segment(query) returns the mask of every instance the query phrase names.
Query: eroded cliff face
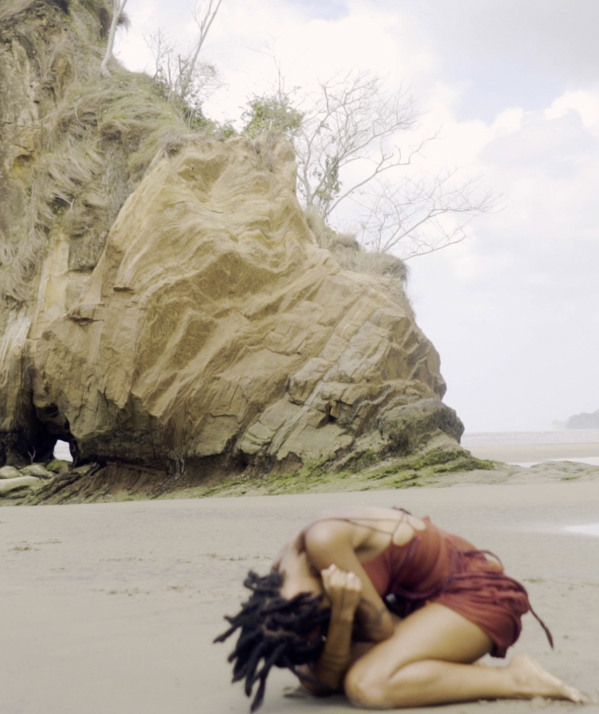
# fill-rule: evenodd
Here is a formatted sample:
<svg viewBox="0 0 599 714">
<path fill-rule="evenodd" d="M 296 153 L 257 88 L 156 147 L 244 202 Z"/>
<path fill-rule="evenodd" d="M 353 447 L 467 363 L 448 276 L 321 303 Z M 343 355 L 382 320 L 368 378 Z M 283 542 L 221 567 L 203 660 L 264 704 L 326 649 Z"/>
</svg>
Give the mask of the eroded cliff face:
<svg viewBox="0 0 599 714">
<path fill-rule="evenodd" d="M 224 142 L 207 136 L 166 136 L 176 122 L 154 107 L 147 94 L 133 121 L 127 101 L 129 74 L 120 75 L 125 90 L 73 84 L 55 104 L 63 129 L 51 159 L 64 169 L 48 183 L 50 162 L 42 138 L 43 122 L 34 110 L 35 101 L 24 89 L 13 96 L 30 110 L 34 146 L 40 145 L 21 180 L 15 154 L 15 126 L 3 134 L 3 225 L 0 243 L 16 252 L 31 226 L 17 219 L 22 204 L 37 216 L 42 257 L 23 280 L 31 296 L 5 293 L 0 315 L 3 331 L 0 348 L 0 461 L 23 463 L 33 451 L 39 460 L 50 453 L 57 436 L 71 441 L 80 461 L 118 462 L 154 468 L 166 479 L 184 472 L 194 480 L 207 473 L 291 471 L 320 458 L 342 465 L 355 454 L 400 455 L 434 444 L 456 443 L 463 429 L 454 412 L 440 402 L 446 387 L 439 371 L 439 355 L 417 326 L 398 279 L 343 270 L 334 254 L 318 246 L 295 196 L 295 165 L 292 148 L 282 137 L 268 133 L 251 142 L 241 137 Z M 15 19 L 35 23 L 49 11 L 61 38 L 60 11 L 38 3 Z M 0 67 L 13 50 L 14 38 L 1 44 Z M 108 93 L 112 102 L 97 111 L 89 109 Z M 44 184 L 44 192 L 34 196 L 36 181 Z M 21 190 L 21 203 L 9 197 Z M 114 106 L 126 115 L 116 120 Z"/>
<path fill-rule="evenodd" d="M 38 411 L 55 412 L 68 422 L 83 457 L 91 460 L 114 459 L 160 463 L 181 459 L 189 468 L 208 457 L 226 458 L 242 467 L 295 469 L 309 460 L 348 451 L 359 437 L 377 429 L 386 412 L 422 399 L 440 399 L 444 390 L 436 351 L 417 328 L 407 303 L 391 293 L 383 279 L 341 270 L 332 255 L 315 244 L 295 195 L 295 166 L 292 148 L 282 139 L 267 134 L 253 143 L 240 138 L 223 143 L 208 138 L 192 140 L 175 155 L 158 159 L 120 213 L 87 289 L 69 312 L 49 325 L 36 344 L 34 401 Z"/>
<path fill-rule="evenodd" d="M 138 184 L 157 150 L 169 141 L 169 136 L 185 127 L 157 96 L 148 78 L 116 70 L 111 81 L 99 77 L 104 30 L 112 3 L 100 0 L 2 0 L 0 10 L 0 462 L 29 463 L 32 458 L 42 460 L 50 456 L 56 437 L 70 438 L 68 424 L 56 424 L 37 412 L 32 397 L 33 345 L 48 324 L 68 310 L 87 283 L 105 245 L 108 232 L 127 196 Z"/>
</svg>

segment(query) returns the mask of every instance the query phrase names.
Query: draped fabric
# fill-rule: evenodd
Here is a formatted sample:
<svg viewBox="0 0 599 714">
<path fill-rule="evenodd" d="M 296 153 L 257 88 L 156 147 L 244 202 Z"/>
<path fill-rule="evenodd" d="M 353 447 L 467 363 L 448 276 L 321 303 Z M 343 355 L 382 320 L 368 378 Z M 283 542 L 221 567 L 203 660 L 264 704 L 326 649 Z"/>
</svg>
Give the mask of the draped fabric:
<svg viewBox="0 0 599 714">
<path fill-rule="evenodd" d="M 521 617 L 530 610 L 540 623 L 552 644 L 551 634 L 532 609 L 525 588 L 517 581 L 506 575 L 499 559 L 487 551 L 479 551 L 468 541 L 440 529 L 425 517 L 426 529 L 417 532 L 412 540 L 401 546 L 391 543 L 385 551 L 363 565 L 374 586 L 389 608 L 403 618 L 429 602 L 439 603 L 453 610 L 481 628 L 493 641 L 492 656 L 504 657 L 507 649 L 518 639 L 521 631 Z"/>
</svg>

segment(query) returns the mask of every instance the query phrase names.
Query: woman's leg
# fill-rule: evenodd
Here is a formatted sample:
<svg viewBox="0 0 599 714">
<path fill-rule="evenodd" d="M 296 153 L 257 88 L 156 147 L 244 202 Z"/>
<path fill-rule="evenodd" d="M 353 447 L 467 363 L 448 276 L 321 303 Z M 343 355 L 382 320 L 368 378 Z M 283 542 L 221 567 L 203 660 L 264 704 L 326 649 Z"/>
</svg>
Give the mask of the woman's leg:
<svg viewBox="0 0 599 714">
<path fill-rule="evenodd" d="M 443 605 L 432 603 L 415 612 L 400 623 L 391 638 L 375 646 L 353 664 L 346 675 L 344 687 L 347 695 L 355 705 L 367 708 L 392 708 L 416 706 L 491 698 L 531 698 L 539 696 L 567 699 L 577 702 L 585 701 L 583 695 L 547 673 L 532 659 L 523 655 L 514 658 L 508 667 L 491 667 L 471 664 L 490 651 L 493 642 L 478 626 Z"/>
</svg>

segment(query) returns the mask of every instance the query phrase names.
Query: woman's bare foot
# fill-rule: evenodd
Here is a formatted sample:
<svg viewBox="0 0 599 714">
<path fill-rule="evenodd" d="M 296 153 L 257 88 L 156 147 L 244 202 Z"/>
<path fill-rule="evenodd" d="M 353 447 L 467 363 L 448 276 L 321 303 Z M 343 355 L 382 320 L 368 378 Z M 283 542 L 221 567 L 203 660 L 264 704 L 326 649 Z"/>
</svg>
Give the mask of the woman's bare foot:
<svg viewBox="0 0 599 714">
<path fill-rule="evenodd" d="M 569 700 L 578 704 L 590 703 L 591 699 L 547 672 L 533 659 L 529 655 L 521 654 L 515 656 L 507 668 L 517 677 L 518 687 L 526 698 L 543 697 Z"/>
</svg>

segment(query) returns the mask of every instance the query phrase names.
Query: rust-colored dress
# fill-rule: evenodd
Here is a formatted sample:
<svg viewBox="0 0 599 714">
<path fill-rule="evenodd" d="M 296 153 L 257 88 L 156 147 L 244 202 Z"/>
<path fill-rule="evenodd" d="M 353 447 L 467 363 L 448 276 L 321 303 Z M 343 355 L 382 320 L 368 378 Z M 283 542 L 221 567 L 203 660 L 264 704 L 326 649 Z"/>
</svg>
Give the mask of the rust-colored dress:
<svg viewBox="0 0 599 714">
<path fill-rule="evenodd" d="M 417 531 L 413 539 L 401 547 L 392 543 L 385 551 L 363 565 L 376 590 L 393 612 L 403 618 L 429 602 L 439 603 L 453 610 L 480 627 L 493 641 L 492 656 L 504 657 L 507 649 L 518 639 L 521 631 L 521 616 L 530 611 L 534 614 L 525 589 L 519 582 L 505 575 L 501 563 L 490 553 L 478 550 L 468 541 L 439 529 L 426 517 L 424 531 Z M 551 644 L 551 635 L 543 623 L 539 620 L 546 633 Z"/>
</svg>

